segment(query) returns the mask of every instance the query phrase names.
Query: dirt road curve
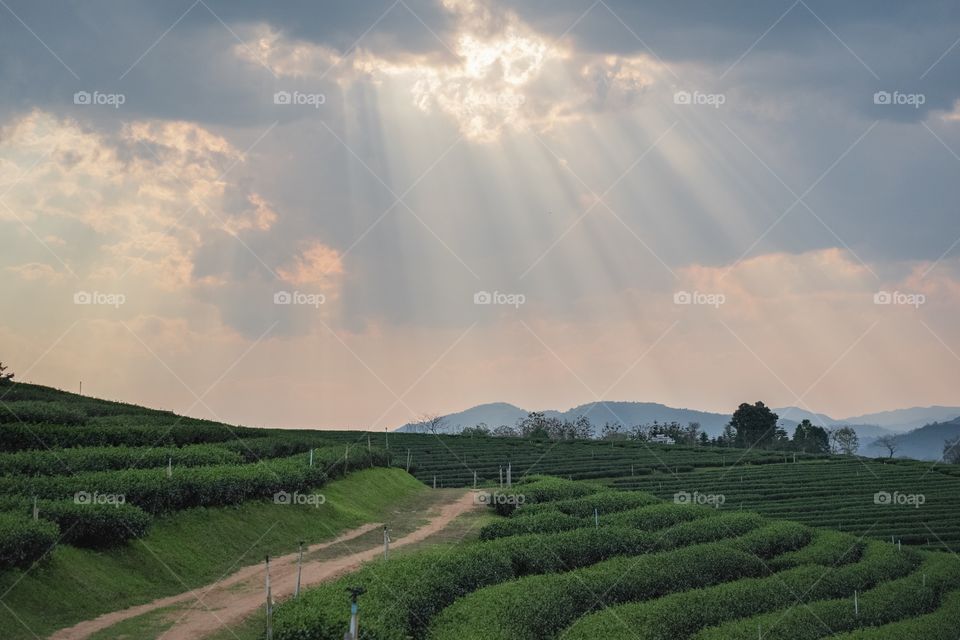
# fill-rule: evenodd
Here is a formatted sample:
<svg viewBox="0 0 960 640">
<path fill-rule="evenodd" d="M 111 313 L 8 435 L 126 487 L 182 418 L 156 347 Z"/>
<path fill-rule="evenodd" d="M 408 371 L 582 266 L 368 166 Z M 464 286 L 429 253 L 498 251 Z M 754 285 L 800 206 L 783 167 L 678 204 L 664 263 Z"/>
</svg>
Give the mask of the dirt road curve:
<svg viewBox="0 0 960 640">
<path fill-rule="evenodd" d="M 178 619 L 171 628 L 161 636 L 163 640 L 197 640 L 208 636 L 228 625 L 237 623 L 263 606 L 264 570 L 261 564 L 246 567 L 213 584 L 177 595 L 159 599 L 149 603 L 106 614 L 59 631 L 50 636 L 50 640 L 82 640 L 97 632 L 130 618 L 173 605 L 187 605 L 186 609 L 173 612 Z M 367 550 L 331 559 L 303 563 L 301 586 L 309 586 L 355 570 L 364 562 L 375 558 L 383 551 L 378 546 Z M 391 549 L 420 541 L 441 530 L 459 515 L 474 507 L 473 493 L 468 493 L 455 501 L 442 506 L 439 514 L 422 527 L 403 537 L 391 542 Z M 296 582 L 296 553 L 271 559 L 271 584 L 275 599 L 279 600 L 293 594 Z M 381 526 L 380 524 L 369 524 L 343 533 L 337 540 L 310 546 L 311 552 L 348 541 Z"/>
</svg>

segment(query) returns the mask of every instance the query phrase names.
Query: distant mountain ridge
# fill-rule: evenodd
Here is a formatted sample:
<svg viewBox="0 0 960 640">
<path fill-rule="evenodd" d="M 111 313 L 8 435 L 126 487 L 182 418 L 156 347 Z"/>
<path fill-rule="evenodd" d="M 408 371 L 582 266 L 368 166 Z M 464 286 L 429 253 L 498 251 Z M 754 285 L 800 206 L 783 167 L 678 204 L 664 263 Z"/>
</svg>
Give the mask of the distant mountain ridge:
<svg viewBox="0 0 960 640">
<path fill-rule="evenodd" d="M 931 406 L 894 410 L 841 419 L 795 407 L 773 408 L 780 417 L 780 425 L 790 433 L 801 420 L 808 419 L 816 425 L 825 427 L 850 426 L 856 430 L 861 440 L 861 449 L 871 444 L 876 438 L 895 433 L 904 433 L 935 422 L 948 422 L 960 417 L 960 407 Z M 583 404 L 565 411 L 543 410 L 545 416 L 572 421 L 582 415 L 587 417 L 598 427 L 606 422 L 619 423 L 627 427 L 639 424 L 648 424 L 654 421 L 665 422 L 677 421 L 681 423 L 698 422 L 710 437 L 720 435 L 731 415 L 685 408 L 676 408 L 658 403 L 646 402 L 611 401 Z M 509 403 L 495 402 L 476 406 L 444 417 L 443 433 L 457 433 L 464 428 L 483 423 L 492 429 L 502 425 L 513 426 L 530 412 Z M 402 432 L 411 430 L 413 426 L 409 423 L 399 428 Z"/>
</svg>

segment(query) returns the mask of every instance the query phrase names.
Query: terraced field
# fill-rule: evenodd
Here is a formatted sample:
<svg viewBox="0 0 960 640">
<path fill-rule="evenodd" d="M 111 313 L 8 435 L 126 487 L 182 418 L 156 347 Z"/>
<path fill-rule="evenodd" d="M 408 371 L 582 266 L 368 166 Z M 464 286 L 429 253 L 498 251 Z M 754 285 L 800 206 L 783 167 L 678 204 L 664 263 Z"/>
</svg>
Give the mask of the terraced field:
<svg viewBox="0 0 960 640">
<path fill-rule="evenodd" d="M 648 444 L 634 441 L 603 442 L 587 440 L 565 441 L 541 441 L 525 439 L 394 433 L 388 435 L 340 431 L 324 433 L 327 439 L 364 445 L 369 437 L 382 447 L 389 445 L 392 466 L 406 467 L 409 455 L 411 473 L 424 482 L 431 485 L 435 476 L 439 487 L 468 487 L 473 485 L 475 471 L 479 484 L 499 482 L 501 467 L 505 473 L 507 465 L 512 465 L 513 479 L 519 479 L 525 475 L 540 474 L 561 476 L 576 480 L 621 477 L 649 474 L 655 472 L 685 473 L 697 468 L 782 463 L 793 458 L 793 454 L 757 450 L 745 451 L 711 447 Z M 797 453 L 799 461 L 827 457 Z"/>
<path fill-rule="evenodd" d="M 640 477 L 611 479 L 609 484 L 617 488 L 648 491 L 664 499 L 707 499 L 711 496 L 723 496 L 722 510 L 747 509 L 772 517 L 793 519 L 812 526 L 829 527 L 859 535 L 888 539 L 892 536 L 904 544 L 918 545 L 930 549 L 960 550 L 960 481 L 956 466 L 932 464 L 906 460 L 838 459 L 765 466 L 740 466 L 723 469 L 701 469 L 685 474 L 660 473 Z"/>
<path fill-rule="evenodd" d="M 960 558 L 953 554 L 919 550 L 743 511 L 732 511 L 660 501 L 651 495 L 613 493 L 597 484 L 534 476 L 496 499 L 497 510 L 510 515 L 485 527 L 478 542 L 424 551 L 368 565 L 363 569 L 278 606 L 273 635 L 280 640 L 341 639 L 348 623 L 345 588 L 362 585 L 360 638 L 375 640 L 410 638 L 437 640 L 588 638 L 696 639 L 735 638 L 902 638 L 907 631 L 921 630 L 924 638 L 955 638 L 960 588 Z"/>
</svg>

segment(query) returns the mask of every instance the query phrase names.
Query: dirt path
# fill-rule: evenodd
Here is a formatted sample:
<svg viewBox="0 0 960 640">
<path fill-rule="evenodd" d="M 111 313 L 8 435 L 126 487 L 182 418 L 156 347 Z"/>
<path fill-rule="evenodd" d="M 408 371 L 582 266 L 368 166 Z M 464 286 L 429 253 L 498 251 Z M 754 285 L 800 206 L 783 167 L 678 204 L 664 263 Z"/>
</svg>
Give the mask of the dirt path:
<svg viewBox="0 0 960 640">
<path fill-rule="evenodd" d="M 238 623 L 264 605 L 264 569 L 262 563 L 243 568 L 213 584 L 187 592 L 100 616 L 54 633 L 49 640 L 82 640 L 97 632 L 110 627 L 122 621 L 174 605 L 187 605 L 173 614 L 180 618 L 160 637 L 164 640 L 196 640 L 212 634 L 227 626 Z M 358 569 L 362 563 L 378 557 L 383 548 L 375 547 L 328 560 L 304 561 L 301 579 L 302 588 L 321 582 Z M 442 506 L 439 513 L 426 524 L 407 535 L 391 542 L 391 549 L 418 542 L 443 529 L 455 518 L 474 507 L 473 493 L 468 492 L 455 501 Z M 297 553 L 271 558 L 271 582 L 274 599 L 278 601 L 293 594 L 296 583 L 296 567 Z M 307 553 L 348 542 L 383 525 L 373 523 L 345 532 L 335 540 L 310 546 Z"/>
</svg>

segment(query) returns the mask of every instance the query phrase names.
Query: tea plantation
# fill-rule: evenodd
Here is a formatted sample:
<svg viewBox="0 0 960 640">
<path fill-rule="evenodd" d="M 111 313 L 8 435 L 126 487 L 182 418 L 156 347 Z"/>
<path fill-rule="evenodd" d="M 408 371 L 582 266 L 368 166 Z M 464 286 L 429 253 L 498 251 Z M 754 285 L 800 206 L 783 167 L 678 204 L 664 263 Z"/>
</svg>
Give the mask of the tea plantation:
<svg viewBox="0 0 960 640">
<path fill-rule="evenodd" d="M 360 601 L 360 638 L 375 640 L 411 638 L 446 640 L 646 638 L 650 639 L 779 638 L 904 638 L 956 638 L 960 596 L 960 558 L 950 553 L 924 551 L 748 512 L 660 501 L 648 493 L 615 493 L 598 484 L 534 476 L 494 496 L 494 508 L 506 517 L 486 526 L 477 542 L 433 549 L 368 564 L 358 572 L 316 588 L 277 607 L 273 636 L 281 640 L 341 639 L 350 619 L 345 590 L 356 585 L 367 589 Z"/>
</svg>

